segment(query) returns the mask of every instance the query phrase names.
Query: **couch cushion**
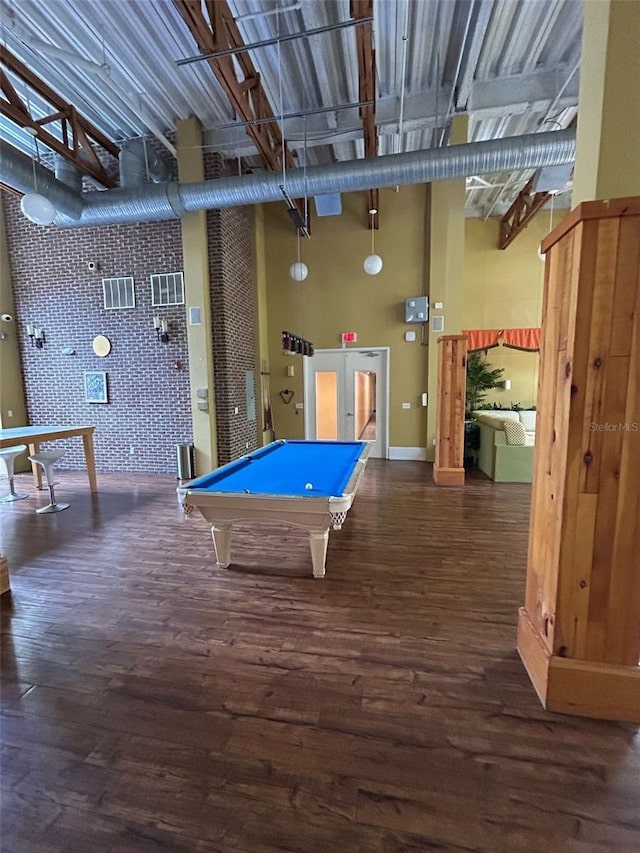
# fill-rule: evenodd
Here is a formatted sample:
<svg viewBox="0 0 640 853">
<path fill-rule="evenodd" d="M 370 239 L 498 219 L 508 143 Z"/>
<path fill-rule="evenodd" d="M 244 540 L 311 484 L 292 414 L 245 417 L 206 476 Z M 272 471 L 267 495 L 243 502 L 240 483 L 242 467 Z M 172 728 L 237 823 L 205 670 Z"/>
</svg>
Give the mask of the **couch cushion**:
<svg viewBox="0 0 640 853">
<path fill-rule="evenodd" d="M 483 422 L 488 423 L 486 419 L 497 420 L 501 422 L 508 419 L 511 420 L 519 421 L 518 412 L 507 410 L 491 410 L 478 410 L 471 413 L 473 417 Z"/>
<path fill-rule="evenodd" d="M 522 410 L 518 412 L 520 423 L 522 423 L 526 432 L 535 432 L 536 428 L 536 421 L 537 411 L 533 410 Z"/>
<path fill-rule="evenodd" d="M 504 429 L 507 445 L 513 445 L 524 446 L 526 443 L 526 436 L 524 427 L 519 420 L 505 419 L 504 424 Z"/>
</svg>

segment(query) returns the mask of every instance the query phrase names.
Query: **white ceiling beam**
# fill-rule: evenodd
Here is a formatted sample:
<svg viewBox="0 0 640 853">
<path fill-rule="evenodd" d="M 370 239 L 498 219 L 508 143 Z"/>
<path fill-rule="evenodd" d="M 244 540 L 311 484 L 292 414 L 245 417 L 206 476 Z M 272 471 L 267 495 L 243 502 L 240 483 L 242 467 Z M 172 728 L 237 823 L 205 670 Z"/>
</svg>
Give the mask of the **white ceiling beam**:
<svg viewBox="0 0 640 853">
<path fill-rule="evenodd" d="M 471 87 L 467 112 L 476 118 L 493 118 L 521 114 L 527 111 L 544 111 L 553 102 L 568 76 L 566 67 L 553 71 L 538 71 L 508 78 L 474 82 Z M 307 148 L 357 140 L 361 135 L 361 123 L 357 108 L 307 116 L 306 121 Z M 450 101 L 451 89 L 443 86 L 438 92 L 428 90 L 407 95 L 404 104 L 403 133 L 442 126 L 444 112 Z M 211 129 L 205 131 L 204 144 L 228 156 L 252 156 L 255 152 L 242 127 L 219 130 Z M 397 96 L 382 96 L 376 101 L 376 122 L 380 135 L 397 134 L 401 99 Z M 304 121 L 302 117 L 287 119 L 285 127 L 286 138 L 293 149 L 302 149 L 304 139 Z M 578 80 L 575 74 L 556 106 L 560 109 L 577 105 L 578 93 Z"/>
<path fill-rule="evenodd" d="M 517 114 L 529 110 L 543 109 L 555 100 L 558 93 L 566 83 L 567 78 L 571 70 L 567 65 L 551 71 L 541 70 L 516 76 L 497 78 L 489 81 L 473 82 L 468 102 L 467 111 L 473 115 L 475 119 L 494 118 L 509 114 Z M 577 105 L 579 81 L 576 73 L 564 90 L 563 95 L 557 106 L 561 108 Z"/>
<path fill-rule="evenodd" d="M 489 24 L 494 0 L 480 0 L 477 18 L 474 23 L 470 42 L 460 70 L 459 81 L 456 97 L 456 107 L 459 112 L 464 112 L 467 106 L 479 58 Z"/>
</svg>

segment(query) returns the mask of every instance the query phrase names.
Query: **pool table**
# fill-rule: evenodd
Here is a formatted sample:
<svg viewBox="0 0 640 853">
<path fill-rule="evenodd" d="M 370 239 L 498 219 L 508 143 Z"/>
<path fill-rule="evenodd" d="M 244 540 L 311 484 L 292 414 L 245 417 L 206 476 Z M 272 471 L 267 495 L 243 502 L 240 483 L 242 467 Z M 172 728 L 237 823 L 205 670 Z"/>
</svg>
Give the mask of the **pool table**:
<svg viewBox="0 0 640 853">
<path fill-rule="evenodd" d="M 223 568 L 230 564 L 232 522 L 280 522 L 309 530 L 313 575 L 317 578 L 324 578 L 329 529 L 340 529 L 352 504 L 363 473 L 371 447 L 367 441 L 312 441 L 278 440 L 210 473 L 178 487 L 179 499 L 187 516 L 196 508 L 211 525 L 217 564 Z"/>
</svg>

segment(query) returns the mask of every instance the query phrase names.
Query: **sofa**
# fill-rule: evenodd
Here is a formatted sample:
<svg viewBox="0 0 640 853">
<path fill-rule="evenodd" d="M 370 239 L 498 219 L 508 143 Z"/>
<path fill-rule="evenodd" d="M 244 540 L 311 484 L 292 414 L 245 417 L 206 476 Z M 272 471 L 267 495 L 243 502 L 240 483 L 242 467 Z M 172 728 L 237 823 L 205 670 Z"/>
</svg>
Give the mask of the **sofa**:
<svg viewBox="0 0 640 853">
<path fill-rule="evenodd" d="M 536 422 L 536 410 L 513 411 L 509 410 L 479 410 L 471 413 L 473 418 L 479 424 L 480 436 L 480 447 L 478 453 L 478 468 L 493 480 L 499 482 L 532 482 Z"/>
</svg>

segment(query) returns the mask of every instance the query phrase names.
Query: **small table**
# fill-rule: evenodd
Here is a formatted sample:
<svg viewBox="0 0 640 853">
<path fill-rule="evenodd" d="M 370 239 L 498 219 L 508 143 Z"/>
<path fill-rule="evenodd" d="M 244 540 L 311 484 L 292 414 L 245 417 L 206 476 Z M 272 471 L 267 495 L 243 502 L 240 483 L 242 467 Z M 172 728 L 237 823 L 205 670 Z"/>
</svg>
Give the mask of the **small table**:
<svg viewBox="0 0 640 853">
<path fill-rule="evenodd" d="M 363 473 L 372 444 L 365 441 L 289 441 L 279 440 L 178 488 L 178 496 L 187 515 L 197 508 L 211 526 L 217 564 L 226 568 L 230 562 L 232 523 L 241 521 L 260 522 L 275 521 L 308 529 L 314 577 L 324 578 L 329 529 L 340 529 L 352 504 Z"/>
<path fill-rule="evenodd" d="M 82 437 L 90 489 L 92 493 L 97 492 L 97 483 L 93 440 L 94 426 L 22 426 L 0 430 L 0 448 L 17 444 L 27 444 L 29 449 L 29 455 L 33 455 L 39 451 L 40 443 L 78 436 Z M 40 489 L 42 485 L 42 467 L 32 463 L 32 467 L 36 488 Z"/>
</svg>

